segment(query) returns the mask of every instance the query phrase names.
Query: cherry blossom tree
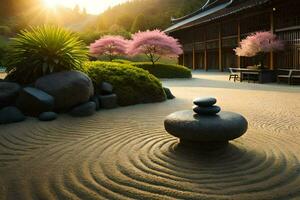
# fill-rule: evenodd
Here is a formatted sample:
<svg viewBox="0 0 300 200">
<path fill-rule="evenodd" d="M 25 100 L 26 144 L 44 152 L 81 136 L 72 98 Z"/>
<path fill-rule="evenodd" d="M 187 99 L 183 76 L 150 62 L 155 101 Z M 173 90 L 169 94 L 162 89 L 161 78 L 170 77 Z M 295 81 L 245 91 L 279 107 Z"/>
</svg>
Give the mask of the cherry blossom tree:
<svg viewBox="0 0 300 200">
<path fill-rule="evenodd" d="M 125 39 L 121 36 L 114 36 L 108 35 L 103 37 L 91 44 L 90 45 L 90 54 L 94 56 L 98 56 L 103 55 L 107 56 L 110 60 L 111 62 L 116 56 L 121 55 L 126 55 L 126 52 L 128 44 L 128 40 Z"/>
<path fill-rule="evenodd" d="M 248 57 L 252 57 L 256 56 L 259 58 L 261 66 L 263 69 L 263 64 L 266 54 L 273 51 L 277 51 L 282 50 L 284 49 L 284 45 L 283 41 L 277 38 L 276 35 L 270 32 L 257 32 L 255 33 L 250 35 L 240 42 L 240 46 L 235 49 L 234 50 L 238 56 Z"/>
<path fill-rule="evenodd" d="M 167 35 L 163 32 L 159 30 L 154 30 L 152 31 L 139 32 L 135 33 L 132 37 L 132 41 L 129 44 L 128 49 L 127 51 L 128 55 L 134 56 L 140 54 L 145 54 L 149 59 L 152 63 L 154 65 L 162 56 L 169 57 L 179 57 L 177 56 L 183 53 L 182 48 L 177 39 L 174 38 Z"/>
</svg>

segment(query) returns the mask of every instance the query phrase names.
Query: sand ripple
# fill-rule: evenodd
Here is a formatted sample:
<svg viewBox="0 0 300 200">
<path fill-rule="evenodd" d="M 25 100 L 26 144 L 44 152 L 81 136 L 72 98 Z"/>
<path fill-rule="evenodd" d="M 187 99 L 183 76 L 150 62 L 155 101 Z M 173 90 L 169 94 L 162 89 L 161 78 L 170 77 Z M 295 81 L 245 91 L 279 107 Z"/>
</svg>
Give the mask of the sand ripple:
<svg viewBox="0 0 300 200">
<path fill-rule="evenodd" d="M 250 125 L 248 133 L 241 138 L 229 144 L 226 148 L 222 148 L 212 151 L 182 147 L 175 138 L 167 134 L 164 130 L 162 121 L 166 115 L 176 110 L 185 109 L 190 106 L 187 100 L 181 99 L 179 94 L 178 100 L 157 104 L 136 106 L 109 111 L 101 111 L 94 116 L 89 118 L 76 119 L 66 116 L 61 116 L 56 122 L 44 123 L 38 122 L 33 119 L 23 123 L 1 127 L 0 136 L 0 199 L 110 199 L 155 199 L 159 200 L 166 199 L 269 199 L 300 199 L 300 167 L 299 160 L 300 156 L 299 117 L 297 109 L 290 107 L 283 109 L 264 109 L 266 104 L 259 104 L 254 110 L 251 104 L 237 108 L 248 118 Z M 224 106 L 234 111 L 234 105 L 230 103 Z M 277 102 L 273 101 L 274 107 Z"/>
</svg>

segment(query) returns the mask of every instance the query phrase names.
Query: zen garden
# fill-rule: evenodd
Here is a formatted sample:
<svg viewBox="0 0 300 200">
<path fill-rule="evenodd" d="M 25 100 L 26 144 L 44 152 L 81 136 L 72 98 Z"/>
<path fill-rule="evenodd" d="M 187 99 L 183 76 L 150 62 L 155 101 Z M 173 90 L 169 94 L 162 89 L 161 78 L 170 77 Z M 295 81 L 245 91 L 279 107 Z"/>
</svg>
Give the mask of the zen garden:
<svg viewBox="0 0 300 200">
<path fill-rule="evenodd" d="M 115 200 L 169 200 L 173 199 L 200 200 L 300 200 L 300 10 L 300 1 L 292 0 L 100 0 L 65 0 L 1 0 L 0 5 L 0 200 L 96 200 L 100 199 Z"/>
</svg>

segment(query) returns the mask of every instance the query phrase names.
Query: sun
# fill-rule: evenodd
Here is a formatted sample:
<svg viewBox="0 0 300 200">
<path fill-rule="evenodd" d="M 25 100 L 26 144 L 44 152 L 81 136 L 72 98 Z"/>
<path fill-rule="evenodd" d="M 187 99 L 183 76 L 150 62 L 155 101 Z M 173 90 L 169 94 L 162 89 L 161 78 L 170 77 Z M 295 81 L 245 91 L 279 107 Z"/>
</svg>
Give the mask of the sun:
<svg viewBox="0 0 300 200">
<path fill-rule="evenodd" d="M 54 0 L 43 0 L 44 5 L 48 8 L 51 9 L 55 9 L 58 5 L 58 1 Z"/>
</svg>

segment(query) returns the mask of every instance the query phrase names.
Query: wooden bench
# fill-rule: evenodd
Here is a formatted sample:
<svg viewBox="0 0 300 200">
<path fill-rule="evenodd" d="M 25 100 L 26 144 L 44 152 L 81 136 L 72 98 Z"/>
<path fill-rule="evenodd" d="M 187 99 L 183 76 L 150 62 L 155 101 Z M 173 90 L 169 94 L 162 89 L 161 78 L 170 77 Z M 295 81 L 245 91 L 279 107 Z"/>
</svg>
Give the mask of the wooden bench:
<svg viewBox="0 0 300 200">
<path fill-rule="evenodd" d="M 234 81 L 234 82 L 239 79 L 239 73 L 237 72 L 236 71 L 234 68 L 229 68 L 230 75 L 229 76 L 229 82 L 233 77 Z"/>
<path fill-rule="evenodd" d="M 288 84 L 291 85 L 293 84 L 295 80 L 300 80 L 300 70 L 292 69 L 278 69 L 277 80 L 278 84 L 279 82 L 280 84 L 281 80 L 287 80 Z"/>
<path fill-rule="evenodd" d="M 300 70 L 292 70 L 291 81 L 291 82 L 289 83 L 294 84 L 296 80 L 298 83 L 300 80 Z"/>
</svg>

